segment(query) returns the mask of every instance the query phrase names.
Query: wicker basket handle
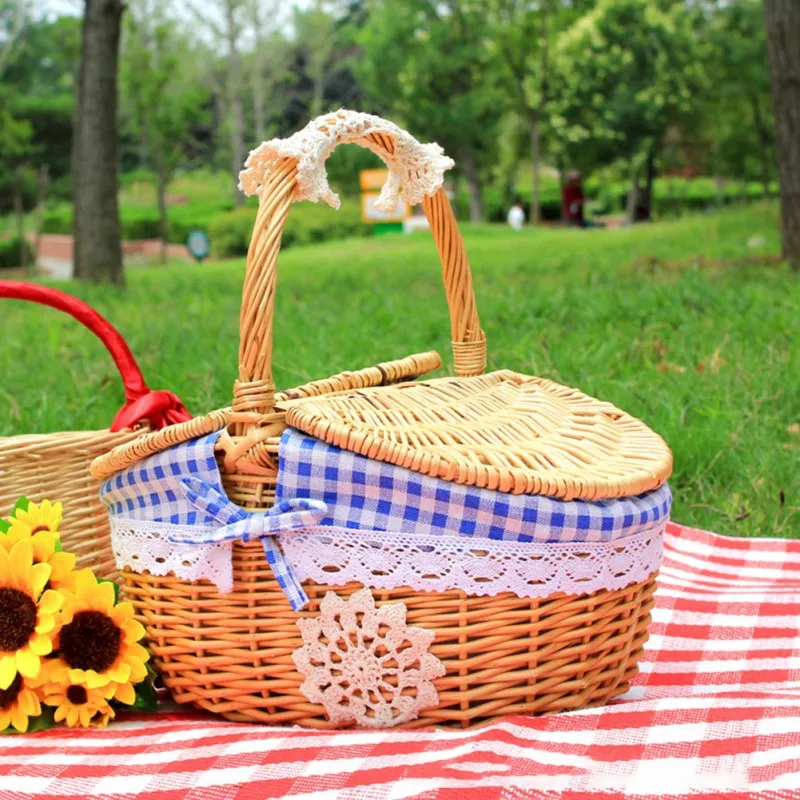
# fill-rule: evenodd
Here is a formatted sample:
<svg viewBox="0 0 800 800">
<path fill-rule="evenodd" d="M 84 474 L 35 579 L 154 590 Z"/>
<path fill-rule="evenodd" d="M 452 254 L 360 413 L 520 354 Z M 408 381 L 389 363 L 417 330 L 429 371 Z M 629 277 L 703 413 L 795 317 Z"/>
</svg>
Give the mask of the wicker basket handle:
<svg viewBox="0 0 800 800">
<path fill-rule="evenodd" d="M 272 376 L 273 321 L 277 274 L 277 260 L 284 228 L 292 203 L 304 199 L 323 200 L 337 207 L 338 199 L 328 185 L 324 169 L 326 159 L 340 143 L 356 143 L 380 155 L 391 171 L 378 203 L 385 208 L 393 207 L 401 190 L 408 203 L 422 202 L 439 253 L 450 316 L 455 370 L 458 375 L 482 374 L 486 363 L 486 341 L 480 324 L 468 260 L 450 203 L 441 185 L 444 171 L 453 165 L 436 144 L 422 144 L 392 123 L 374 116 L 344 110 L 320 117 L 289 139 L 267 141 L 249 155 L 239 184 L 246 193 L 259 195 L 260 203 L 248 254 L 240 327 L 239 377 L 234 390 L 234 410 L 267 413 L 273 407 L 275 387 Z"/>
<path fill-rule="evenodd" d="M 151 391 L 147 385 L 136 361 L 123 337 L 107 320 L 86 304 L 72 296 L 52 288 L 20 281 L 0 280 L 0 298 L 14 299 L 32 302 L 50 307 L 70 315 L 88 329 L 102 342 L 113 358 L 123 382 L 126 401 L 115 417 L 111 427 L 112 432 L 134 427 L 141 422 L 148 421 L 151 427 L 157 428 L 192 419 L 178 398 L 169 391 Z"/>
</svg>

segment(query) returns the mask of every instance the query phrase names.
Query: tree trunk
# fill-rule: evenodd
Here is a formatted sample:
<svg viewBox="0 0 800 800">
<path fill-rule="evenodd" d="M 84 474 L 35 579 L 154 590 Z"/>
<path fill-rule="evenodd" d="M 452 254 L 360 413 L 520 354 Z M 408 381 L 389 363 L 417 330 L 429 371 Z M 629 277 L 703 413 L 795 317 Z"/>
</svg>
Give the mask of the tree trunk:
<svg viewBox="0 0 800 800">
<path fill-rule="evenodd" d="M 654 180 L 656 176 L 655 163 L 655 153 L 651 150 L 648 154 L 646 163 L 645 186 L 643 197 L 643 203 L 639 206 L 644 209 L 644 213 L 640 218 L 648 221 L 652 219 L 652 204 Z"/>
<path fill-rule="evenodd" d="M 34 266 L 38 266 L 38 256 L 40 249 L 43 230 L 44 219 L 46 208 L 47 194 L 49 186 L 49 169 L 48 165 L 44 164 L 40 167 L 38 180 L 37 205 L 33 248 L 34 260 Z"/>
<path fill-rule="evenodd" d="M 800 45 L 800 3 L 796 0 L 764 0 L 767 45 L 776 127 L 775 138 L 780 192 L 783 252 L 793 269 L 800 272 Z"/>
<path fill-rule="evenodd" d="M 15 169 L 13 197 L 13 203 L 16 222 L 19 249 L 20 267 L 27 270 L 28 262 L 28 257 L 27 243 L 25 238 L 24 217 L 24 212 L 22 192 L 22 168 L 18 165 Z"/>
<path fill-rule="evenodd" d="M 244 127 L 240 61 L 238 49 L 238 27 L 235 14 L 237 6 L 237 0 L 226 0 L 226 23 L 228 46 L 227 102 L 230 119 L 230 129 L 232 153 L 232 172 L 234 184 L 233 197 L 235 205 L 241 205 L 243 201 L 243 194 L 238 190 L 239 172 L 244 168 Z"/>
<path fill-rule="evenodd" d="M 637 168 L 633 173 L 631 187 L 629 191 L 627 203 L 627 220 L 628 224 L 633 224 L 636 220 L 636 212 L 638 205 L 640 191 L 639 190 L 639 171 Z"/>
<path fill-rule="evenodd" d="M 74 212 L 76 240 L 74 244 L 75 276 L 83 280 L 112 282 L 120 284 L 124 283 L 118 202 L 117 99 L 117 74 L 121 20 L 124 6 L 121 0 L 86 0 L 83 24 L 81 83 L 79 90 L 79 110 L 75 135 L 77 140 L 75 153 L 78 169 L 73 176 L 75 183 L 75 203 Z"/>
<path fill-rule="evenodd" d="M 255 0 L 251 5 L 251 12 L 254 35 L 254 46 L 252 58 L 252 70 L 251 79 L 256 140 L 261 143 L 265 138 L 265 115 L 263 47 L 262 24 L 259 0 Z"/>
<path fill-rule="evenodd" d="M 540 198 L 541 194 L 541 156 L 540 152 L 541 140 L 539 126 L 539 116 L 537 111 L 529 116 L 530 140 L 532 167 L 532 187 L 530 217 L 530 221 L 532 225 L 539 225 L 541 216 L 541 202 Z"/>
<path fill-rule="evenodd" d="M 167 263 L 168 223 L 168 212 L 166 198 L 167 184 L 168 182 L 163 163 L 163 159 L 159 156 L 156 160 L 155 166 L 156 170 L 156 180 L 157 200 L 159 212 L 160 261 L 163 265 Z"/>
<path fill-rule="evenodd" d="M 766 201 L 770 198 L 770 176 L 769 159 L 770 139 L 769 134 L 764 123 L 761 111 L 759 99 L 755 94 L 750 96 L 751 105 L 753 112 L 754 124 L 757 132 L 759 143 L 759 150 L 762 190 L 763 196 Z"/>
<path fill-rule="evenodd" d="M 470 199 L 470 219 L 473 223 L 482 221 L 484 217 L 481 188 L 474 159 L 474 155 L 471 150 L 467 150 L 464 154 L 462 161 L 465 176 L 468 184 Z"/>
</svg>

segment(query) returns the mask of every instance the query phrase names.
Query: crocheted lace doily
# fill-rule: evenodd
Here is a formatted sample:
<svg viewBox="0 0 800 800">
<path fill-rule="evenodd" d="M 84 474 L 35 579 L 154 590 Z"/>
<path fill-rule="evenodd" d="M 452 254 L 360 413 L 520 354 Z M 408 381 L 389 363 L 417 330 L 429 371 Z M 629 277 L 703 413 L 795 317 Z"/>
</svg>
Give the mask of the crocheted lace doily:
<svg viewBox="0 0 800 800">
<path fill-rule="evenodd" d="M 321 527 L 279 535 L 281 546 L 299 581 L 310 579 L 320 584 L 341 585 L 353 581 L 384 591 L 406 586 L 419 591 L 442 592 L 460 589 L 469 595 L 497 595 L 508 591 L 522 598 L 538 598 L 561 592 L 569 595 L 588 594 L 601 589 L 614 590 L 645 580 L 660 567 L 663 554 L 663 533 L 666 522 L 627 537 L 608 542 L 544 543 L 523 543 L 462 537 L 358 531 L 341 528 Z"/>
<path fill-rule="evenodd" d="M 438 705 L 439 701 L 433 680 L 445 674 L 445 666 L 428 650 L 435 637 L 435 631 L 406 625 L 406 606 L 402 603 L 390 604 L 377 608 L 369 589 L 361 589 L 346 600 L 331 592 L 321 601 L 319 617 L 297 620 L 305 644 L 293 652 L 294 664 L 306 678 L 300 689 L 309 700 L 324 706 L 331 721 L 336 724 L 352 722 L 365 727 L 385 728 L 408 722 L 418 717 L 420 710 Z"/>
<path fill-rule="evenodd" d="M 442 148 L 436 143 L 422 144 L 408 133 L 392 123 L 373 115 L 345 110 L 341 110 L 317 118 L 287 139 L 274 139 L 264 142 L 250 153 L 240 174 L 239 188 L 247 195 L 259 194 L 269 175 L 283 158 L 294 158 L 298 163 L 296 200 L 324 201 L 338 209 L 341 202 L 329 185 L 324 163 L 339 143 L 358 143 L 380 156 L 389 168 L 389 177 L 375 205 L 379 210 L 390 212 L 396 207 L 400 194 L 411 205 L 420 203 L 425 196 L 433 195 L 442 185 L 445 172 L 454 166 L 453 160 L 444 155 Z M 390 156 L 380 147 L 366 138 L 375 133 L 387 135 L 394 141 L 394 154 Z"/>
</svg>

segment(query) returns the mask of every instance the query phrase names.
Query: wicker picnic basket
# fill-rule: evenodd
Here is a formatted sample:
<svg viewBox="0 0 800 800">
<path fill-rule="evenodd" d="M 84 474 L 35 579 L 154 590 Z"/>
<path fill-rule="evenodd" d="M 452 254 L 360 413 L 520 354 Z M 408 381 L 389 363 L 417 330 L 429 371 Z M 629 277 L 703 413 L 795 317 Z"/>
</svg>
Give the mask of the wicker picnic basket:
<svg viewBox="0 0 800 800">
<path fill-rule="evenodd" d="M 51 288 L 19 281 L 0 281 L 0 298 L 26 301 L 49 306 L 73 317 L 101 340 L 113 358 L 123 382 L 126 401 L 108 430 L 59 432 L 46 434 L 27 434 L 0 438 L 0 517 L 5 516 L 22 495 L 35 502 L 45 499 L 62 502 L 65 509 L 60 533 L 63 547 L 77 555 L 79 567 L 92 567 L 100 577 L 113 579 L 117 572 L 108 537 L 108 516 L 98 497 L 98 484 L 88 472 L 92 460 L 113 447 L 135 440 L 145 429 L 185 421 L 189 416 L 178 399 L 167 391 L 150 392 L 134 358 L 123 338 L 108 322 L 87 305 L 71 296 Z"/>
<path fill-rule="evenodd" d="M 308 441 L 389 469 L 436 482 L 436 487 L 493 492 L 497 497 L 560 504 L 559 509 L 601 511 L 621 499 L 662 490 L 673 460 L 664 442 L 641 423 L 610 405 L 549 381 L 504 371 L 484 375 L 487 342 L 480 326 L 466 251 L 440 177 L 451 164 L 436 145 L 421 145 L 393 124 L 372 116 L 341 111 L 318 119 L 290 140 L 269 142 L 251 154 L 242 184 L 258 192 L 260 204 L 248 256 L 240 328 L 239 374 L 232 407 L 130 441 L 94 461 L 92 471 L 109 495 L 144 473 L 163 472 L 183 444 L 215 431 L 214 449 L 221 479 L 217 500 L 263 515 L 288 511 L 274 498 L 288 435 L 312 434 Z M 336 583 L 336 570 L 302 581 L 308 601 L 298 613 L 285 597 L 285 581 L 263 545 L 244 536 L 232 545 L 232 590 L 223 593 L 209 580 L 190 580 L 121 563 L 125 588 L 146 628 L 156 664 L 174 698 L 237 720 L 331 728 L 342 724 L 320 701 L 311 701 L 296 653 L 308 644 L 304 635 L 322 612 L 363 621 L 377 607 L 372 636 L 401 617 L 431 648 L 418 664 L 433 666 L 423 692 L 430 702 L 387 723 L 410 727 L 450 724 L 466 727 L 508 714 L 556 712 L 604 703 L 627 690 L 646 641 L 657 567 L 614 589 L 521 597 L 509 591 L 489 596 L 458 590 L 430 591 L 407 587 L 374 588 L 364 607 L 363 582 Z M 321 172 L 326 158 L 339 143 L 354 142 L 375 151 L 391 169 L 386 200 L 400 183 L 409 203 L 421 201 L 440 257 L 451 323 L 456 378 L 399 382 L 436 366 L 413 359 L 402 370 L 389 364 L 276 394 L 271 371 L 274 308 L 281 234 L 293 202 L 305 198 L 335 201 Z M 571 545 L 575 563 L 585 562 L 590 545 Z M 395 680 L 380 691 L 414 694 Z M 651 550 L 658 544 L 655 533 L 646 541 Z M 472 545 L 471 556 L 483 556 L 480 546 Z M 362 551 L 375 547 L 367 535 Z"/>
</svg>

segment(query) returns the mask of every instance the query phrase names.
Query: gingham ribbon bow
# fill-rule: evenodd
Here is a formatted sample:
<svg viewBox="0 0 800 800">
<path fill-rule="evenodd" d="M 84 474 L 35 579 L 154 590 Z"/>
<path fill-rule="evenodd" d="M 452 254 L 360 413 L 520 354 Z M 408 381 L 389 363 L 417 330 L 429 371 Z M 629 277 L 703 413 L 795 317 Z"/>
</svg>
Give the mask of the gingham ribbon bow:
<svg viewBox="0 0 800 800">
<path fill-rule="evenodd" d="M 197 478 L 183 478 L 181 483 L 187 498 L 193 506 L 219 523 L 221 527 L 210 531 L 199 531 L 197 535 L 171 536 L 170 540 L 177 544 L 210 545 L 234 541 L 248 542 L 254 539 L 261 539 L 267 561 L 293 609 L 297 612 L 308 602 L 308 598 L 274 537 L 278 533 L 293 530 L 301 530 L 318 524 L 328 513 L 327 505 L 320 501 L 308 499 L 292 499 L 282 500 L 265 512 L 249 513 L 237 506 L 212 486 Z"/>
</svg>

